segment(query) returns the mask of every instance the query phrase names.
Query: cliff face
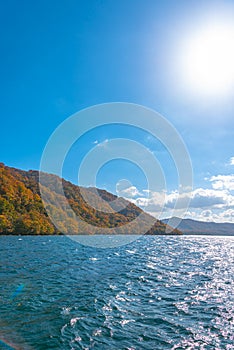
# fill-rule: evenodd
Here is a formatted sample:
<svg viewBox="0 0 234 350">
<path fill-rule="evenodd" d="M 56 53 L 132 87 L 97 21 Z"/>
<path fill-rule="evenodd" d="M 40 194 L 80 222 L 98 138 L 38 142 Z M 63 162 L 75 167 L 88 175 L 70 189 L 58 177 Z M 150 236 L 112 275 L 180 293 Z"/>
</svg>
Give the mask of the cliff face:
<svg viewBox="0 0 234 350">
<path fill-rule="evenodd" d="M 96 193 L 94 188 L 81 188 L 67 181 L 63 180 L 63 188 L 67 199 L 72 209 L 69 213 L 62 204 L 58 206 L 56 200 L 60 194 L 56 191 L 59 178 L 54 175 L 46 174 L 47 183 L 51 184 L 46 189 L 48 201 L 48 210 L 59 219 L 59 226 L 60 230 L 53 225 L 48 216 L 41 199 L 38 181 L 39 177 L 38 171 L 24 171 L 17 169 L 8 167 L 0 162 L 0 234 L 60 234 L 61 232 L 71 234 L 102 233 L 103 227 L 112 228 L 113 234 L 118 227 L 118 233 L 127 234 L 134 234 L 134 228 L 126 224 L 131 222 L 141 214 L 141 220 L 138 225 L 139 232 L 144 232 L 144 223 L 152 221 L 152 217 L 133 204 L 123 199 L 119 199 L 117 204 L 113 202 L 118 198 L 105 190 L 98 190 L 99 196 Z M 156 220 L 147 234 L 160 235 L 165 233 L 166 226 L 163 222 Z M 82 224 L 77 225 L 74 213 L 84 221 L 93 226 L 93 232 L 87 232 Z M 91 200 L 92 206 L 89 205 L 84 199 L 84 194 Z M 170 234 L 181 234 L 180 230 L 175 230 Z M 116 206 L 120 206 L 118 213 L 114 212 Z"/>
</svg>

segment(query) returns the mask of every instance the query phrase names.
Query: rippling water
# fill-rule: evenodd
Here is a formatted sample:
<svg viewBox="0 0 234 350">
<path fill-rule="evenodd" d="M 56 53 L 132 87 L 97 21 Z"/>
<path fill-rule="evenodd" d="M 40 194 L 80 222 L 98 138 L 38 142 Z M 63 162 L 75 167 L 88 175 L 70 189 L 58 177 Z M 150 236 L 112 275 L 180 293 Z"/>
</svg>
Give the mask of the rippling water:
<svg viewBox="0 0 234 350">
<path fill-rule="evenodd" d="M 0 236 L 0 280 L 1 284 L 0 297 L 0 349 L 34 349 L 39 350 L 62 349 L 126 350 L 141 349 L 157 350 L 164 349 L 234 349 L 234 237 L 144 237 L 128 245 L 111 249 L 100 249 L 82 246 L 66 237 L 10 237 Z"/>
</svg>

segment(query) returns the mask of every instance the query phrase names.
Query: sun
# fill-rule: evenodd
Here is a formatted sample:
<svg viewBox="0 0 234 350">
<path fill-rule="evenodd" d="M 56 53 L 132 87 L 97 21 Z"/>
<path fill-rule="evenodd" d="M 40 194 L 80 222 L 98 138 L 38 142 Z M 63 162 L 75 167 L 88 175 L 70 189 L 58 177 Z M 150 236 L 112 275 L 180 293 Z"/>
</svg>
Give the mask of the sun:
<svg viewBox="0 0 234 350">
<path fill-rule="evenodd" d="M 181 63 L 182 63 L 183 78 L 189 88 L 194 90 L 198 93 L 215 95 L 213 94 L 228 94 L 234 87 L 234 25 L 223 23 L 213 24 L 204 26 L 189 36 L 183 46 Z"/>
</svg>

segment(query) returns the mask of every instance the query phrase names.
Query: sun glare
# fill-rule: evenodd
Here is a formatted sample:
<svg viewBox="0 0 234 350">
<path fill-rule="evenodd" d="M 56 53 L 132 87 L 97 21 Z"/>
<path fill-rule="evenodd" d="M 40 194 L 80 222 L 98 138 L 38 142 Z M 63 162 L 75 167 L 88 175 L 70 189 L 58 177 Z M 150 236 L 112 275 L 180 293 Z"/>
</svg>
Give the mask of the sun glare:
<svg viewBox="0 0 234 350">
<path fill-rule="evenodd" d="M 189 37 L 182 50 L 183 54 L 182 63 L 182 70 L 184 75 L 184 79 L 187 83 L 187 85 L 198 93 L 215 95 L 214 94 L 228 94 L 234 86 L 234 25 L 228 25 L 224 23 L 207 26 Z"/>
</svg>

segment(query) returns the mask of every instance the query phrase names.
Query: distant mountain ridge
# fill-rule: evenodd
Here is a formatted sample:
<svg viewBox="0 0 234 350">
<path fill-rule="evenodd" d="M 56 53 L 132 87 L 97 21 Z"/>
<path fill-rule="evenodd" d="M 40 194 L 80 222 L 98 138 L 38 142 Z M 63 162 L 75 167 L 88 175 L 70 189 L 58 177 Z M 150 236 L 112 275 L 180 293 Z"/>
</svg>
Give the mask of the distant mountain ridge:
<svg viewBox="0 0 234 350">
<path fill-rule="evenodd" d="M 207 222 L 190 219 L 182 219 L 182 220 L 177 228 L 187 235 L 217 235 L 234 236 L 234 223 L 223 223 Z M 169 219 L 164 219 L 163 222 L 167 224 Z"/>
<path fill-rule="evenodd" d="M 101 234 L 104 227 L 111 228 L 114 235 L 117 232 L 123 234 L 133 234 L 135 233 L 131 225 L 140 214 L 141 218 L 138 228 L 140 232 L 153 235 L 158 235 L 167 234 L 166 229 L 167 225 L 160 221 L 153 218 L 137 206 L 122 198 L 119 198 L 118 203 L 120 210 L 116 213 L 116 200 L 118 197 L 104 190 L 100 190 L 92 188 L 82 188 L 71 183 L 65 180 L 62 180 L 64 192 L 67 199 L 61 199 L 61 195 L 58 191 L 58 185 L 61 181 L 58 176 L 50 174 L 44 174 L 46 181 L 49 185 L 44 187 L 46 194 L 47 202 L 47 208 L 57 219 L 59 225 L 54 226 L 50 219 L 42 203 L 39 185 L 39 171 L 24 171 L 19 169 L 8 167 L 0 162 L 0 234 L 15 234 L 30 235 L 43 234 L 47 235 L 64 233 L 71 234 Z M 84 194 L 91 199 L 94 206 L 90 205 L 86 202 L 81 194 L 81 188 Z M 148 231 L 144 231 L 146 224 L 154 220 L 152 227 Z M 89 223 L 92 228 L 88 233 L 83 222 Z M 177 228 L 168 234 L 183 234 Z M 82 219 L 78 226 L 75 217 L 76 215 Z M 66 206 L 67 201 L 73 210 L 65 210 Z"/>
</svg>

